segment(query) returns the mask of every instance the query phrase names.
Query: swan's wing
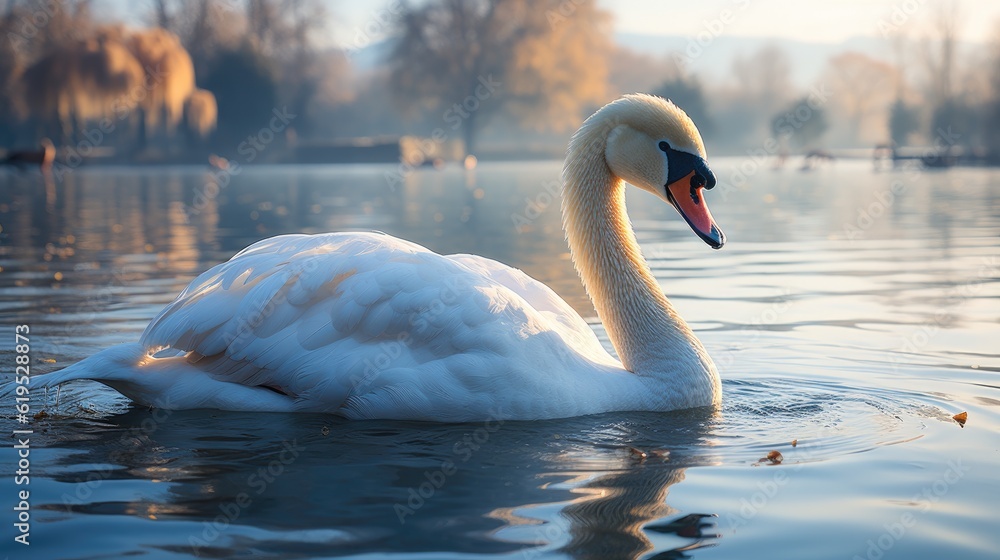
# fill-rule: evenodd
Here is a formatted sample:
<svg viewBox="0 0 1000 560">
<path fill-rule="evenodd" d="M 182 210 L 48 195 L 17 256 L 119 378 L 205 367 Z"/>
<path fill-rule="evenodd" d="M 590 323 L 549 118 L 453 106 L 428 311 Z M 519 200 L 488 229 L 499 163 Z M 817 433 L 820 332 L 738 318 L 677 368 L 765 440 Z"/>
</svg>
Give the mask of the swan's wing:
<svg viewBox="0 0 1000 560">
<path fill-rule="evenodd" d="M 473 267 L 384 234 L 348 233 L 283 236 L 261 241 L 198 277 L 150 323 L 140 339 L 148 352 L 180 359 L 214 378 L 249 386 L 266 386 L 293 397 L 317 411 L 316 402 L 347 415 L 365 417 L 373 411 L 383 416 L 417 417 L 418 412 L 456 401 L 471 409 L 495 404 L 488 398 L 504 380 L 497 368 L 512 368 L 544 375 L 554 370 L 563 341 L 581 339 L 585 323 L 553 294 L 546 311 L 536 311 L 519 295 L 484 273 L 484 264 Z M 549 319 L 564 309 L 580 322 L 571 327 Z M 515 386 L 532 386 L 534 379 L 509 380 Z"/>
<path fill-rule="evenodd" d="M 191 365 L 218 379 L 247 386 L 264 386 L 301 399 L 310 398 L 340 404 L 390 369 L 415 366 L 430 355 L 413 359 L 411 345 L 422 347 L 444 326 L 430 323 L 424 310 L 441 298 L 442 286 L 460 279 L 430 258 L 434 254 L 419 246 L 383 234 L 347 233 L 318 235 L 288 235 L 262 240 L 199 276 L 148 325 L 139 341 L 156 357 L 185 354 Z M 430 276 L 440 277 L 443 283 L 428 282 Z"/>
<path fill-rule="evenodd" d="M 533 308 L 548 320 L 549 326 L 582 355 L 596 362 L 621 367 L 620 362 L 608 354 L 593 330 L 581 316 L 563 299 L 545 284 L 536 280 L 520 270 L 491 259 L 476 255 L 464 254 L 448 255 L 447 257 L 464 265 L 479 275 L 489 278 L 507 288 L 521 297 Z"/>
</svg>

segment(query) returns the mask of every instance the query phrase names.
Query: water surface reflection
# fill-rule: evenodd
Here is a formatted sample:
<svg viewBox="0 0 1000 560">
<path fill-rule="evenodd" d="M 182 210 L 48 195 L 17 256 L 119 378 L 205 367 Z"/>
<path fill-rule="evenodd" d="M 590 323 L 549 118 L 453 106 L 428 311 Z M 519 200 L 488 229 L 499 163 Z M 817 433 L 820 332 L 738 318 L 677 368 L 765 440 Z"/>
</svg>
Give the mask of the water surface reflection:
<svg viewBox="0 0 1000 560">
<path fill-rule="evenodd" d="M 845 163 L 816 174 L 762 170 L 741 188 L 726 184 L 742 162 L 717 158 L 713 163 L 723 183 L 707 199 L 730 241 L 723 251 L 711 251 L 694 237 L 672 209 L 642 192 L 629 193 L 630 215 L 655 274 L 723 371 L 723 409 L 659 414 L 613 414 L 548 422 L 445 426 L 403 423 L 347 423 L 321 416 L 229 414 L 207 411 L 169 413 L 140 409 L 99 384 L 78 383 L 39 399 L 51 416 L 34 422 L 32 495 L 35 518 L 31 558 L 105 558 L 144 554 L 159 558 L 226 557 L 249 552 L 261 558 L 361 555 L 409 558 L 602 558 L 759 557 L 866 556 L 867 543 L 906 513 L 918 516 L 920 528 L 893 542 L 892 554 L 902 557 L 992 558 L 1000 544 L 994 531 L 1000 457 L 992 442 L 1000 426 L 1000 356 L 996 348 L 1000 307 L 1000 195 L 996 171 L 960 168 L 938 173 L 878 172 Z M 443 252 L 475 252 L 520 268 L 551 286 L 585 316 L 594 314 L 569 259 L 550 185 L 559 176 L 560 162 L 482 164 L 478 170 L 418 171 L 394 188 L 384 179 L 391 166 L 249 167 L 215 190 L 211 173 L 195 167 L 78 169 L 48 193 L 38 175 L 0 173 L 0 341 L 14 324 L 31 324 L 34 371 L 58 368 L 113 344 L 136 340 L 144 327 L 194 276 L 260 238 L 283 233 L 376 228 Z M 955 459 L 970 467 L 969 473 L 926 511 L 912 496 L 934 485 Z M 772 449 L 783 452 L 782 466 L 752 466 Z M 872 206 L 900 180 L 906 184 L 883 209 Z M 17 492 L 11 477 L 0 477 L 0 497 Z M 0 452 L 0 471 L 13 472 L 14 455 Z M 641 460 L 628 448 L 669 453 Z M 964 429 L 950 419 L 962 409 L 970 414 Z M 0 348 L 0 363 L 13 363 L 10 346 Z M 13 419 L 3 417 L 0 428 L 13 429 Z"/>
<path fill-rule="evenodd" d="M 698 451 L 716 416 L 709 409 L 664 415 L 640 415 L 624 423 L 617 414 L 546 422 L 496 422 L 458 425 L 388 422 L 346 422 L 319 415 L 225 414 L 208 411 L 168 412 L 133 409 L 92 421 L 59 419 L 66 437 L 47 442 L 52 447 L 83 449 L 56 459 L 47 469 L 49 477 L 71 491 L 42 507 L 51 512 L 182 521 L 191 533 L 184 543 L 170 542 L 152 530 L 135 535 L 134 547 L 216 557 L 246 554 L 336 555 L 381 552 L 521 553 L 532 557 L 536 548 L 551 546 L 575 558 L 637 558 L 655 547 L 647 536 L 647 523 L 677 516 L 666 500 L 671 486 L 683 480 L 686 468 L 712 461 Z M 675 534 L 678 548 L 693 549 L 715 535 L 711 522 L 702 527 L 697 517 L 685 517 L 673 525 L 661 522 L 650 530 Z M 142 481 L 140 494 L 130 496 L 111 490 L 117 481 Z M 563 507 L 559 522 L 539 517 L 534 510 L 554 505 Z M 629 450 L 635 447 L 659 452 L 643 460 Z"/>
</svg>

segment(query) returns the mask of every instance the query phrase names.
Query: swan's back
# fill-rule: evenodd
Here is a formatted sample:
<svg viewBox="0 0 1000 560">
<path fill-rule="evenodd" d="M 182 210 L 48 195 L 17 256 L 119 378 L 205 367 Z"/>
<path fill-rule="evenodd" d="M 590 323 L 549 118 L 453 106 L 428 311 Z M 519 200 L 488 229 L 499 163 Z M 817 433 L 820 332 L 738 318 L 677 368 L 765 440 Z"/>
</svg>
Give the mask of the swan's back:
<svg viewBox="0 0 1000 560">
<path fill-rule="evenodd" d="M 439 255 L 417 245 L 378 233 L 336 233 L 319 235 L 289 235 L 263 240 L 201 275 L 151 322 L 139 341 L 145 349 L 169 360 L 180 360 L 219 381 L 269 389 L 288 397 L 294 409 L 332 412 L 354 418 L 416 418 L 454 420 L 483 418 L 483 411 L 497 409 L 496 415 L 522 418 L 572 415 L 592 404 L 573 389 L 595 370 L 614 370 L 616 362 L 607 355 L 586 323 L 549 289 L 518 271 L 481 257 Z"/>
</svg>

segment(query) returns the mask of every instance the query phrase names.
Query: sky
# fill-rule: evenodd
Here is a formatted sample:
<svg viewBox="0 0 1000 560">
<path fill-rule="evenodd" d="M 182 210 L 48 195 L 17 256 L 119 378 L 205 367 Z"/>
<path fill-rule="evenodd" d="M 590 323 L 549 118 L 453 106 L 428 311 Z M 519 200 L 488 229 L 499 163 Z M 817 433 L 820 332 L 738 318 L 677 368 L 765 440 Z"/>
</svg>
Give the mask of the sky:
<svg viewBox="0 0 1000 560">
<path fill-rule="evenodd" d="M 656 0 L 599 0 L 599 4 L 616 15 L 616 31 L 647 34 L 694 35 L 717 25 L 726 9 L 732 14 L 723 31 L 726 35 L 781 38 L 811 42 L 837 43 L 856 36 L 881 36 L 880 21 L 887 25 L 900 24 L 914 29 L 926 23 L 943 7 L 956 2 L 949 0 L 700 0 L 696 1 Z M 995 34 L 1000 22 L 1000 3 L 995 0 L 957 0 L 963 39 L 972 42 L 986 42 Z"/>
<path fill-rule="evenodd" d="M 990 42 L 1000 29 L 1000 1 L 994 0 L 598 0 L 599 4 L 615 16 L 615 32 L 655 35 L 695 36 L 701 33 L 723 33 L 731 36 L 770 37 L 822 43 L 837 43 L 858 36 L 881 36 L 881 28 L 898 23 L 916 32 L 932 18 L 942 5 L 958 3 L 961 39 L 970 42 Z M 356 41 L 359 33 L 367 35 L 382 30 L 391 5 L 398 4 L 400 0 L 351 1 L 347 0 L 321 0 L 331 17 L 328 45 L 344 45 Z M 109 11 L 125 14 L 130 23 L 141 24 L 150 12 L 152 3 L 123 0 L 101 0 Z"/>
</svg>

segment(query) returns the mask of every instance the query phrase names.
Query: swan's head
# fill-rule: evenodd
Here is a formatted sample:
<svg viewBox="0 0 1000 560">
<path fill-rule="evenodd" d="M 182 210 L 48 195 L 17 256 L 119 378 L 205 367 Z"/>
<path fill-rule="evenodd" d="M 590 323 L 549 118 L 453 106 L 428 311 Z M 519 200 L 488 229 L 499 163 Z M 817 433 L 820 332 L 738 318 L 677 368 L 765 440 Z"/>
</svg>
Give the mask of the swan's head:
<svg viewBox="0 0 1000 560">
<path fill-rule="evenodd" d="M 686 113 L 668 100 L 651 95 L 635 94 L 626 96 L 604 107 L 588 120 L 594 120 L 609 128 L 607 136 L 605 158 L 612 173 L 631 184 L 654 194 L 674 207 L 699 237 L 715 249 L 722 248 L 726 237 L 716 224 L 703 196 L 704 190 L 713 189 L 717 181 L 706 160 L 706 153 L 700 133 Z"/>
</svg>

